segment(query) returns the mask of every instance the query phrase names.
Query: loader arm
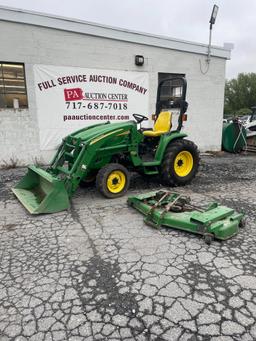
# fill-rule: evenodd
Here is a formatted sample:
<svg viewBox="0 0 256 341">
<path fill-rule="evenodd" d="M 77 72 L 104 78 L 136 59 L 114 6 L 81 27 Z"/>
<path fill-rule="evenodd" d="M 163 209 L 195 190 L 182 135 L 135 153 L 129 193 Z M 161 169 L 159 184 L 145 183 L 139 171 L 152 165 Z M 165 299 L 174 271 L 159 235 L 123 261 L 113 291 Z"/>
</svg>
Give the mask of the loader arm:
<svg viewBox="0 0 256 341">
<path fill-rule="evenodd" d="M 131 164 L 136 165 L 142 162 L 138 155 L 138 145 L 144 137 L 137 131 L 137 124 L 131 121 L 118 124 L 111 124 L 107 123 L 94 125 L 86 128 L 81 129 L 67 136 L 59 147 L 50 165 L 46 170 L 33 166 L 29 167 L 28 172 L 15 187 L 13 191 L 20 201 L 28 210 L 32 214 L 57 212 L 65 209 L 69 207 L 69 200 L 76 190 L 82 180 L 92 171 L 97 171 L 109 163 L 114 155 L 122 154 L 127 156 Z"/>
</svg>

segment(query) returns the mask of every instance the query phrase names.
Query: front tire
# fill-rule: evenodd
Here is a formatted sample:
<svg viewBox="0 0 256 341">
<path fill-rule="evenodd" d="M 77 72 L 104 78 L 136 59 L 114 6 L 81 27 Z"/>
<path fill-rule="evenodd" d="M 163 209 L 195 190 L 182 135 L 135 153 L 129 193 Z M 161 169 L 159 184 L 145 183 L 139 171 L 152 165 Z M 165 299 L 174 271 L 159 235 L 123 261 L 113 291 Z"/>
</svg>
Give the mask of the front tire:
<svg viewBox="0 0 256 341">
<path fill-rule="evenodd" d="M 108 198 L 116 198 L 124 195 L 127 191 L 129 187 L 130 181 L 130 175 L 127 169 L 123 165 L 116 163 L 111 163 L 100 169 L 97 175 L 96 180 L 96 187 L 101 194 Z"/>
<path fill-rule="evenodd" d="M 183 186 L 191 182 L 195 176 L 198 170 L 199 164 L 199 152 L 197 146 L 193 142 L 188 140 L 181 139 L 170 143 L 166 150 L 162 163 L 161 168 L 161 177 L 164 183 L 165 184 L 171 186 Z"/>
</svg>

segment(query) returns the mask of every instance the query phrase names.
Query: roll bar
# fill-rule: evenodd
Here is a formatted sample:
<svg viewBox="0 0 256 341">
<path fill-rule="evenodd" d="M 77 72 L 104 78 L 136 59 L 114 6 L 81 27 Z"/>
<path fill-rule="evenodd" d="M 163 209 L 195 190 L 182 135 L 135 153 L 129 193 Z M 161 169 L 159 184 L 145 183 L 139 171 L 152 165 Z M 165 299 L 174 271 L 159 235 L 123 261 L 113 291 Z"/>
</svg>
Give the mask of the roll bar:
<svg viewBox="0 0 256 341">
<path fill-rule="evenodd" d="M 177 130 L 180 131 L 182 126 L 182 118 L 183 114 L 187 111 L 188 104 L 185 99 L 186 99 L 187 83 L 186 79 L 183 77 L 176 77 L 174 78 L 169 78 L 164 80 L 159 83 L 157 91 L 156 106 L 155 115 L 156 113 L 156 118 L 157 118 L 161 111 L 163 107 L 163 106 L 167 106 L 170 108 L 180 108 L 180 112 L 178 121 L 178 125 Z M 164 84 L 168 82 L 171 82 L 179 80 L 182 82 L 182 93 L 181 97 L 177 100 L 173 101 L 161 101 L 161 96 L 163 85 Z"/>
</svg>

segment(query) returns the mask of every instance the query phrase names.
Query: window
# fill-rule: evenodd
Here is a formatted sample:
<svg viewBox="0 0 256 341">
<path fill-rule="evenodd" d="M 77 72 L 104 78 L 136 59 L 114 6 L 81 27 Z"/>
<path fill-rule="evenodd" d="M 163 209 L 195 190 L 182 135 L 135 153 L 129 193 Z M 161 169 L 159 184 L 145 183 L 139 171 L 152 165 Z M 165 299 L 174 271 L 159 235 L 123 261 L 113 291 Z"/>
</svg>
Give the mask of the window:
<svg viewBox="0 0 256 341">
<path fill-rule="evenodd" d="M 182 85 L 180 80 L 175 80 L 177 81 L 168 82 L 164 83 L 163 86 L 161 93 L 161 99 L 162 101 L 169 100 L 174 100 L 180 98 L 182 95 Z M 170 79 L 178 77 L 185 77 L 185 75 L 183 74 L 163 73 L 158 73 L 158 81 L 159 83 L 164 80 L 166 79 Z"/>
<path fill-rule="evenodd" d="M 0 108 L 28 108 L 26 87 L 25 78 L 24 64 L 18 63 L 14 63 L 0 62 Z"/>
</svg>

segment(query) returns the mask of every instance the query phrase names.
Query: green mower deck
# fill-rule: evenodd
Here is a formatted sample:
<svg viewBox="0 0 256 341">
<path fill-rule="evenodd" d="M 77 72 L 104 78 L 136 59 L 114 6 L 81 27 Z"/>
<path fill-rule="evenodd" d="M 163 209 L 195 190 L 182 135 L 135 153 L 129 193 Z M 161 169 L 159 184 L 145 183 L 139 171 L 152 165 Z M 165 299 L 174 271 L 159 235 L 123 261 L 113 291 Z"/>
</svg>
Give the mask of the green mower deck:
<svg viewBox="0 0 256 341">
<path fill-rule="evenodd" d="M 192 205 L 189 197 L 183 196 L 177 193 L 164 190 L 161 190 L 135 196 L 130 196 L 128 199 L 128 204 L 136 209 L 146 216 L 144 220 L 146 224 L 156 228 L 163 226 L 174 228 L 202 235 L 204 236 L 206 243 L 210 244 L 214 238 L 222 240 L 228 239 L 235 235 L 239 232 L 239 227 L 244 223 L 242 219 L 244 215 L 236 212 L 232 209 L 218 204 L 219 203 L 212 203 L 206 208 L 200 208 Z"/>
</svg>

